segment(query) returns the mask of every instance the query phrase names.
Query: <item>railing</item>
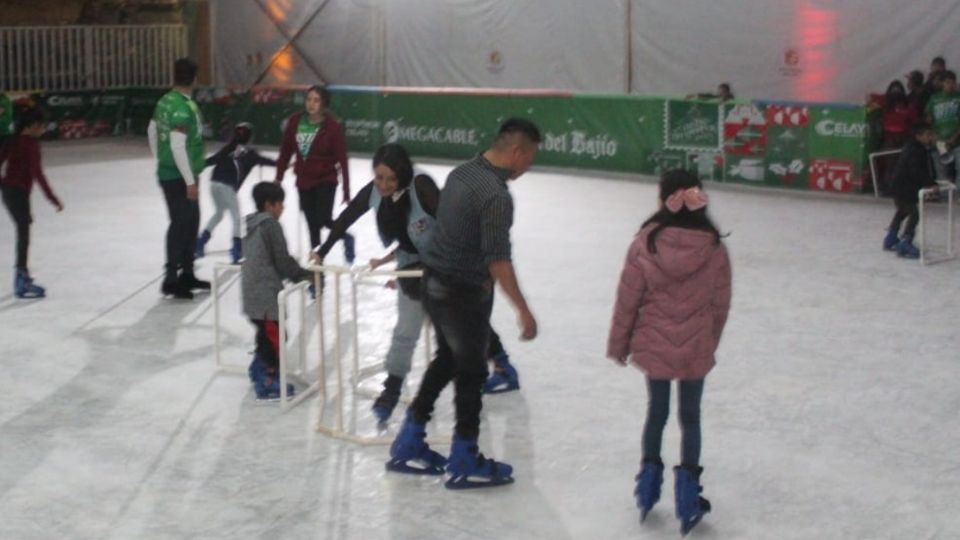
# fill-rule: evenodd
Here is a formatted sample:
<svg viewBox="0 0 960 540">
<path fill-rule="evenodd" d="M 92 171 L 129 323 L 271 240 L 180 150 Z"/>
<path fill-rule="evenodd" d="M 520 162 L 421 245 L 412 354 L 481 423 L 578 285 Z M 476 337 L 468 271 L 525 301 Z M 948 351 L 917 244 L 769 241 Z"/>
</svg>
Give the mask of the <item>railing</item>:
<svg viewBox="0 0 960 540">
<path fill-rule="evenodd" d="M 116 25 L 103 26 L 0 27 L 0 91 L 63 91 L 137 86 L 142 87 L 163 87 L 172 85 L 172 67 L 175 59 L 187 55 L 186 27 L 182 25 Z"/>
</svg>

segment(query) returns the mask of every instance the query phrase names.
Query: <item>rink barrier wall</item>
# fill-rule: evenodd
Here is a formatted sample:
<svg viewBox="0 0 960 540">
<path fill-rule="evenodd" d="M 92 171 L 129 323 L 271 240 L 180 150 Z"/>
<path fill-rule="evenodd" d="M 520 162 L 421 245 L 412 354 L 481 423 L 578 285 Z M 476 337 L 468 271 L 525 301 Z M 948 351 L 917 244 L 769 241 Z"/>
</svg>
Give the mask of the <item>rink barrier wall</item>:
<svg viewBox="0 0 960 540">
<path fill-rule="evenodd" d="M 720 102 L 666 97 L 578 94 L 546 90 L 342 87 L 333 87 L 331 108 L 343 123 L 351 152 L 371 153 L 384 142 L 401 142 L 415 158 L 468 159 L 492 140 L 501 121 L 510 116 L 523 116 L 536 122 L 544 135 L 537 164 L 545 166 L 656 175 L 667 169 L 681 167 L 694 170 L 704 179 L 741 184 L 836 192 L 872 192 L 867 155 L 878 144 L 875 123 L 862 105 L 757 101 Z M 133 88 L 92 92 L 65 92 L 13 95 L 19 101 L 32 101 L 43 106 L 50 118 L 47 138 L 72 138 L 145 133 L 154 105 L 165 90 Z M 206 137 L 224 140 L 238 121 L 253 123 L 257 145 L 278 145 L 286 117 L 303 108 L 304 88 L 255 87 L 247 90 L 200 88 L 194 94 L 202 109 Z"/>
</svg>

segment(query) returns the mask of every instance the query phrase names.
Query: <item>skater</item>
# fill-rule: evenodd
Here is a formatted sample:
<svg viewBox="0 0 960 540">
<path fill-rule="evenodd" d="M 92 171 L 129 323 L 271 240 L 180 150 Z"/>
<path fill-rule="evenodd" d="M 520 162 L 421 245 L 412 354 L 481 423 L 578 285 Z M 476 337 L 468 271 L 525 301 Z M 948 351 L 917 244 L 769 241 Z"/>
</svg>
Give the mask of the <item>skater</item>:
<svg viewBox="0 0 960 540">
<path fill-rule="evenodd" d="M 349 171 L 346 142 L 342 126 L 328 109 L 330 98 L 329 93 L 324 86 L 313 86 L 307 91 L 304 112 L 293 114 L 287 119 L 277 163 L 276 182 L 282 182 L 291 157 L 295 156 L 294 171 L 297 177 L 296 186 L 299 192 L 300 208 L 307 222 L 312 250 L 321 244 L 321 228 L 332 226 L 332 215 L 339 173 L 342 178 L 343 202 L 348 205 L 350 198 Z M 344 237 L 344 256 L 349 265 L 355 260 L 354 238 L 347 233 Z"/>
<path fill-rule="evenodd" d="M 49 185 L 43 173 L 41 162 L 41 151 L 38 139 L 45 132 L 46 124 L 43 113 L 37 109 L 28 109 L 20 115 L 15 133 L 0 145 L 0 188 L 4 204 L 15 224 L 16 230 L 16 254 L 14 292 L 17 298 L 45 298 L 45 289 L 34 282 L 28 268 L 28 255 L 32 218 L 29 200 L 34 181 L 38 183 L 47 198 L 59 213 L 64 207 Z"/>
<path fill-rule="evenodd" d="M 450 476 L 445 485 L 451 489 L 495 486 L 513 482 L 511 466 L 484 457 L 478 450 L 478 443 L 482 390 L 487 374 L 487 355 L 494 282 L 498 283 L 517 311 L 522 332 L 521 339 L 530 340 L 537 335 L 537 324 L 518 285 L 511 258 L 510 230 L 513 220 L 513 202 L 506 183 L 527 171 L 536 156 L 541 138 L 538 128 L 528 120 L 512 118 L 504 122 L 489 149 L 451 172 L 443 189 L 432 236 L 421 254 L 424 266 L 422 301 L 435 329 L 438 347 L 435 359 L 429 364 L 416 397 L 408 409 L 404 422 L 390 450 L 387 470 L 424 474 L 442 474 L 444 465 Z M 449 460 L 432 450 L 425 442 L 425 425 L 430 419 L 436 399 L 449 382 L 454 383 L 456 422 Z"/>
<path fill-rule="evenodd" d="M 931 149 L 937 138 L 937 134 L 929 124 L 919 123 L 913 126 L 913 135 L 905 144 L 893 171 L 891 190 L 896 208 L 896 212 L 889 226 L 883 242 L 883 249 L 887 251 L 895 251 L 900 258 L 919 259 L 920 253 L 912 242 L 919 219 L 918 204 L 918 191 L 923 188 L 936 187 L 936 183 L 931 175 L 930 158 Z"/>
<path fill-rule="evenodd" d="M 425 247 L 434 227 L 440 191 L 430 176 L 415 169 L 405 149 L 397 144 L 387 144 L 380 147 L 373 157 L 374 179 L 358 192 L 349 205 L 336 219 L 326 240 L 315 252 L 319 265 L 337 241 L 344 237 L 346 230 L 369 210 L 374 210 L 379 235 L 385 247 L 397 242 L 399 246 L 384 257 L 370 259 L 371 270 L 396 260 L 398 270 L 421 269 L 420 251 Z M 398 402 L 405 378 L 411 369 L 412 357 L 426 315 L 420 300 L 420 278 L 400 278 L 397 303 L 398 316 L 385 364 L 388 375 L 382 392 L 373 405 L 373 411 L 381 425 L 387 422 Z M 507 357 L 498 337 L 491 331 L 491 356 Z"/>
<path fill-rule="evenodd" d="M 926 122 L 930 124 L 936 132 L 939 151 L 932 150 L 935 169 L 938 179 L 949 179 L 956 184 L 960 176 L 960 93 L 957 89 L 957 81 L 956 74 L 952 71 L 941 71 L 942 87 L 941 91 L 932 95 L 927 104 L 925 111 Z M 949 176 L 947 165 L 953 163 L 954 173 L 953 177 Z"/>
<path fill-rule="evenodd" d="M 283 280 L 302 281 L 311 278 L 310 272 L 302 268 L 288 252 L 283 230 L 278 220 L 284 211 L 284 192 L 282 186 L 269 182 L 260 182 L 254 186 L 253 197 L 257 211 L 246 217 L 247 232 L 243 240 L 243 251 L 245 255 L 241 268 L 241 282 L 243 310 L 256 329 L 256 351 L 248 370 L 258 400 L 271 400 L 280 398 L 279 367 L 279 308 L 276 295 L 283 289 Z M 287 395 L 292 397 L 295 388 L 288 384 Z"/>
<path fill-rule="evenodd" d="M 199 192 L 199 176 L 205 166 L 202 123 L 198 106 L 191 96 L 197 73 L 197 64 L 186 58 L 180 58 L 174 64 L 174 88 L 159 100 L 148 128 L 148 135 L 151 151 L 157 160 L 157 175 L 167 206 L 170 222 L 166 235 L 166 258 L 165 275 L 161 288 L 162 294 L 181 299 L 193 299 L 192 290 L 210 290 L 210 282 L 198 280 L 194 274 L 194 251 L 200 217 L 198 200 Z"/>
<path fill-rule="evenodd" d="M 221 220 L 225 211 L 229 212 L 232 222 L 232 241 L 230 250 L 231 262 L 237 265 L 242 257 L 241 238 L 241 227 L 237 194 L 243 182 L 255 166 L 275 166 L 277 161 L 261 156 L 250 144 L 253 132 L 251 124 L 245 122 L 235 125 L 233 139 L 219 151 L 206 159 L 206 167 L 214 166 L 210 186 L 215 208 L 215 212 L 206 225 L 196 243 L 195 258 L 204 258 L 206 244 L 210 240 L 212 232 Z"/>
<path fill-rule="evenodd" d="M 643 455 L 635 491 L 642 521 L 659 498 L 664 466 L 661 456 L 661 440 L 669 409 L 671 380 L 678 380 L 682 439 L 681 463 L 674 468 L 676 515 L 681 521 L 681 530 L 685 535 L 710 509 L 710 503 L 699 495 L 702 490 L 700 483 L 700 404 L 705 377 L 715 363 L 714 355 L 726 321 L 731 297 L 731 275 L 728 254 L 718 231 L 706 213 L 707 198 L 696 175 L 681 169 L 665 173 L 660 183 L 660 209 L 645 222 L 631 244 L 620 279 L 608 342 L 607 356 L 622 365 L 632 362 L 646 373 L 649 400 L 642 441 Z"/>
</svg>

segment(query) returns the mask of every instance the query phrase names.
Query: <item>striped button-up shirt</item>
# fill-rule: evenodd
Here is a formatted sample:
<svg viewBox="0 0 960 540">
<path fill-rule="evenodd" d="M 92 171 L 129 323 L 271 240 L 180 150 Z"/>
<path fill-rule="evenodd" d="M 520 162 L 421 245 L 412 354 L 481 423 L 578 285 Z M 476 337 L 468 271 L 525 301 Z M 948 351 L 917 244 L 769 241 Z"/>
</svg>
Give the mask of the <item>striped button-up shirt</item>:
<svg viewBox="0 0 960 540">
<path fill-rule="evenodd" d="M 421 255 L 426 266 L 438 272 L 472 284 L 482 284 L 490 279 L 488 264 L 497 261 L 511 261 L 510 229 L 513 221 L 513 200 L 506 183 L 512 171 L 495 167 L 481 155 L 457 167 L 449 175 L 441 193 L 435 229 L 430 243 Z"/>
</svg>

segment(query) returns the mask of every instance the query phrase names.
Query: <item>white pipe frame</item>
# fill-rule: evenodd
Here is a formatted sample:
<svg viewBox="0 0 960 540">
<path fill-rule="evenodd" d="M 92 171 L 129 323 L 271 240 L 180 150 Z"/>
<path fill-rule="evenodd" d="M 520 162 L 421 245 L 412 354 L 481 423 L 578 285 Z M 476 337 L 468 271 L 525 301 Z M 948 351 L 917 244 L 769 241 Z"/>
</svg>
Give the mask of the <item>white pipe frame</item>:
<svg viewBox="0 0 960 540">
<path fill-rule="evenodd" d="M 308 267 L 314 274 L 315 289 L 320 292 L 321 275 L 328 274 L 333 278 L 334 298 L 334 356 L 336 360 L 336 406 L 335 423 L 332 427 L 324 424 L 324 416 L 328 395 L 327 391 L 326 356 L 326 340 L 322 306 L 322 291 L 317 302 L 317 325 L 320 333 L 319 344 L 320 352 L 319 385 L 321 394 L 318 403 L 316 431 L 333 438 L 349 441 L 361 445 L 383 445 L 392 443 L 393 437 L 359 435 L 346 429 L 344 421 L 344 396 L 346 391 L 343 374 L 341 332 L 341 316 L 342 306 L 341 279 L 345 274 L 351 278 L 351 308 L 353 319 L 353 348 L 351 386 L 354 396 L 365 394 L 358 386 L 366 377 L 383 369 L 383 363 L 363 369 L 359 366 L 359 354 L 357 285 L 381 283 L 370 278 L 381 277 L 401 278 L 422 277 L 422 270 L 371 270 L 367 267 L 351 267 L 326 265 Z M 429 363 L 432 354 L 430 324 L 428 317 L 424 324 L 425 362 Z M 444 444 L 443 440 L 430 440 L 434 444 Z"/>
<path fill-rule="evenodd" d="M 957 188 L 951 182 L 944 180 L 937 180 L 938 188 L 925 188 L 918 191 L 919 241 L 920 261 L 922 265 L 926 265 L 951 260 L 957 258 L 954 249 L 954 201 Z M 942 193 L 947 192 L 947 240 L 946 255 L 937 257 L 932 257 L 926 241 L 926 201 L 927 197 L 937 192 Z"/>
</svg>

